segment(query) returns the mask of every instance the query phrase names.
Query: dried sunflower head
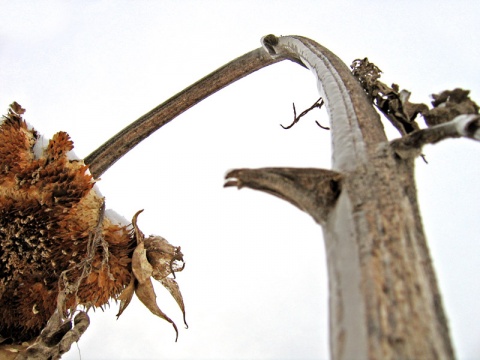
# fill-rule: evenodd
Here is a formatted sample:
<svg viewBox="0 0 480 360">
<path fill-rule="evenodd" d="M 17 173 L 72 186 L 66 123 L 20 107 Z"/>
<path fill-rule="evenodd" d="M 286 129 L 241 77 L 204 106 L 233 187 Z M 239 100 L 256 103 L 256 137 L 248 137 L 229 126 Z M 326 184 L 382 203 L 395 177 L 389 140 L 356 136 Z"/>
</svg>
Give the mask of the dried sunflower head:
<svg viewBox="0 0 480 360">
<path fill-rule="evenodd" d="M 23 120 L 22 115 L 26 111 L 14 102 L 0 124 L 0 339 L 16 342 L 37 337 L 57 308 L 65 316 L 72 314 L 79 304 L 88 308 L 104 306 L 111 298 L 121 301 L 119 314 L 125 309 L 134 291 L 151 311 L 175 325 L 157 306 L 150 280 L 151 275 L 168 288 L 184 312 L 183 300 L 175 280 L 167 276 L 183 269 L 177 262 L 184 262 L 180 249 L 172 246 L 163 238 L 144 238 L 136 223 L 136 215 L 133 222 L 134 226 L 118 223 L 104 213 L 104 200 L 94 188 L 95 182 L 82 160 L 71 159 L 73 143 L 67 133 L 58 131 L 43 149 L 42 142 L 36 131 Z"/>
</svg>

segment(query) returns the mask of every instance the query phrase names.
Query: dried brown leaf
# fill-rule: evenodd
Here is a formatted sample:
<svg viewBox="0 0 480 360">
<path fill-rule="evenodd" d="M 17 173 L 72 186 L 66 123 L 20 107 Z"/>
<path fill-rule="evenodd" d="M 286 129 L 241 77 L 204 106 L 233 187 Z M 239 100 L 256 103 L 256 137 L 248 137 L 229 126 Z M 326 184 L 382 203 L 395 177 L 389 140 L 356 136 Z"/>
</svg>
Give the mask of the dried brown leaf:
<svg viewBox="0 0 480 360">
<path fill-rule="evenodd" d="M 172 245 L 166 240 L 159 236 L 151 237 L 145 239 L 145 247 L 147 250 L 147 257 L 149 262 L 153 268 L 152 276 L 157 280 L 161 280 L 171 274 L 175 276 L 174 272 L 183 270 L 183 266 L 178 265 L 175 261 L 179 261 L 183 262 L 183 255 L 180 248 Z"/>
<path fill-rule="evenodd" d="M 130 303 L 135 291 L 135 279 L 133 276 L 129 284 L 122 292 L 117 298 L 117 300 L 120 300 L 119 312 L 117 314 L 117 320 L 119 316 L 120 316 Z"/>
<path fill-rule="evenodd" d="M 136 278 L 140 284 L 142 284 L 149 280 L 153 273 L 153 269 L 147 258 L 147 253 L 143 242 L 140 242 L 135 249 L 133 254 L 132 261 L 132 270 Z"/>
<path fill-rule="evenodd" d="M 176 341 L 178 338 L 178 330 L 176 325 L 166 314 L 161 311 L 156 302 L 156 295 L 152 283 L 150 279 L 149 279 L 143 283 L 137 283 L 135 292 L 140 301 L 154 314 L 167 321 L 172 324 L 175 330 L 176 334 Z"/>
<path fill-rule="evenodd" d="M 137 244 L 144 241 L 144 235 L 138 227 L 137 223 L 137 219 L 140 213 L 141 213 L 145 210 L 141 209 L 143 210 L 140 210 L 133 216 L 132 221 L 132 225 L 134 228 L 134 233 Z"/>
<path fill-rule="evenodd" d="M 351 66 L 353 74 L 361 84 L 367 94 L 372 100 L 373 104 L 378 108 L 397 129 L 403 135 L 407 134 L 419 129 L 418 125 L 415 121 L 417 115 L 429 110 L 425 104 L 415 104 L 409 102 L 410 92 L 405 90 L 399 91 L 399 86 L 393 83 L 390 87 L 379 80 L 382 72 L 379 68 L 368 60 L 368 58 L 355 60 Z"/>
<path fill-rule="evenodd" d="M 183 315 L 183 319 L 186 326 L 188 329 L 188 324 L 186 323 L 185 314 L 185 307 L 182 294 L 181 293 L 178 283 L 173 279 L 168 277 L 161 279 L 160 281 L 163 286 L 167 289 L 176 301 L 178 305 L 182 311 Z"/>
</svg>

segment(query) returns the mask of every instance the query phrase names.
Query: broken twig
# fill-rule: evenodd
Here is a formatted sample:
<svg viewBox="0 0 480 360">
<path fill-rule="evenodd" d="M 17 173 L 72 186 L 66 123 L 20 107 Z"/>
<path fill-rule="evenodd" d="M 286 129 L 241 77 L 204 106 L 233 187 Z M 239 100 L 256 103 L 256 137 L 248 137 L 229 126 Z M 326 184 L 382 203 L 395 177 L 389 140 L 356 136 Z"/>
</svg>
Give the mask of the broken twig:
<svg viewBox="0 0 480 360">
<path fill-rule="evenodd" d="M 286 126 L 280 125 L 283 129 L 289 129 L 293 127 L 301 118 L 311 111 L 316 108 L 321 108 L 324 104 L 324 100 L 320 97 L 311 107 L 305 110 L 299 115 L 297 117 L 295 105 L 293 102 L 294 119 L 292 123 L 290 125 Z M 317 121 L 316 120 L 316 124 L 323 129 L 328 130 L 331 128 L 323 126 Z"/>
</svg>

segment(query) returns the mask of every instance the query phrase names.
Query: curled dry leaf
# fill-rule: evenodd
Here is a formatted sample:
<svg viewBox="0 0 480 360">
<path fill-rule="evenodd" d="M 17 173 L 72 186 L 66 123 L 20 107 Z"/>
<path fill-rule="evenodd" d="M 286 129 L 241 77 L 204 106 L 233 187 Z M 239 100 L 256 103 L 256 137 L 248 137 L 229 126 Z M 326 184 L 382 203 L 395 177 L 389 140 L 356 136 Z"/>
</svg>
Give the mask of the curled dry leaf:
<svg viewBox="0 0 480 360">
<path fill-rule="evenodd" d="M 117 298 L 120 302 L 119 311 L 116 316 L 119 317 L 130 303 L 135 291 L 135 280 L 132 276 L 132 278 L 129 284 Z"/>
<path fill-rule="evenodd" d="M 145 246 L 142 240 L 137 246 L 133 254 L 132 263 L 132 270 L 138 283 L 142 284 L 149 280 L 153 273 L 153 269 L 147 259 Z"/>
<path fill-rule="evenodd" d="M 182 295 L 181 294 L 178 283 L 173 279 L 168 277 L 166 277 L 160 280 L 160 281 L 163 286 L 169 291 L 176 301 L 178 305 L 181 309 L 183 314 L 183 320 L 186 327 L 188 328 L 188 325 L 186 321 L 185 314 L 185 307 Z"/>
</svg>

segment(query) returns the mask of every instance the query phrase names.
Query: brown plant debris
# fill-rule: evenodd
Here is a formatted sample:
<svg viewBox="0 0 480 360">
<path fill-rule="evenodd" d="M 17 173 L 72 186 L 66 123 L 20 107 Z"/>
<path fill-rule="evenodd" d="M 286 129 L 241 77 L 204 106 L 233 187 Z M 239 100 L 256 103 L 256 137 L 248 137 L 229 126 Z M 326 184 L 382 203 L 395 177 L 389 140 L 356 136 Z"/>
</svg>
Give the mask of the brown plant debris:
<svg viewBox="0 0 480 360">
<path fill-rule="evenodd" d="M 171 294 L 182 311 L 185 325 L 188 328 L 185 318 L 185 308 L 182 296 L 178 285 L 174 279 L 167 276 L 171 274 L 174 276 L 175 272 L 182 271 L 184 267 L 183 258 L 180 247 L 175 247 L 170 244 L 163 238 L 159 236 L 151 236 L 146 239 L 140 230 L 137 225 L 137 217 L 144 210 L 141 210 L 134 215 L 132 222 L 134 229 L 134 235 L 137 242 L 137 246 L 134 251 L 132 259 L 132 270 L 134 275 L 129 284 L 118 298 L 121 302 L 119 311 L 116 317 L 119 317 L 130 303 L 134 293 L 135 293 L 141 302 L 154 314 L 171 323 L 174 328 L 178 339 L 178 330 L 176 325 L 166 314 L 161 311 L 156 302 L 156 295 L 151 281 L 151 277 L 159 281 Z M 182 261 L 182 267 L 175 261 Z"/>
<path fill-rule="evenodd" d="M 69 351 L 73 343 L 78 341 L 83 334 L 87 329 L 90 323 L 88 315 L 84 311 L 80 311 L 75 316 L 73 321 L 62 319 L 58 312 L 55 312 L 48 322 L 46 326 L 33 344 L 18 352 L 18 355 L 13 359 L 18 360 L 46 360 L 44 359 L 55 360 L 60 359 L 62 355 Z"/>
<path fill-rule="evenodd" d="M 457 88 L 456 89 L 443 91 L 439 94 L 432 94 L 433 102 L 432 100 L 433 109 L 423 114 L 425 121 L 428 126 L 432 126 L 444 123 L 453 120 L 456 116 L 464 114 L 479 114 L 479 107 L 475 102 L 470 99 L 469 95 L 470 91 Z"/>
<path fill-rule="evenodd" d="M 174 247 L 161 237 L 144 237 L 136 224 L 137 213 L 133 220 L 133 227 L 118 225 L 104 214 L 104 200 L 93 188 L 95 182 L 83 161 L 69 159 L 69 153 L 74 147 L 67 132 L 57 132 L 44 149 L 38 149 L 39 135 L 21 118 L 25 111 L 19 104 L 13 103 L 0 123 L 0 341 L 2 345 L 34 340 L 45 327 L 58 308 L 58 312 L 63 319 L 72 319 L 79 304 L 85 308 L 105 306 L 111 298 L 121 301 L 119 315 L 124 311 L 134 292 L 153 313 L 173 323 L 157 306 L 150 277 L 160 281 L 171 293 L 185 314 L 183 301 L 177 282 L 168 276 L 183 269 L 183 256 L 179 247 Z"/>
<path fill-rule="evenodd" d="M 369 62 L 368 58 L 354 60 L 351 66 L 352 73 L 358 80 L 367 94 L 372 100 L 375 106 L 383 113 L 402 135 L 404 135 L 416 130 L 419 128 L 415 121 L 417 115 L 429 110 L 425 104 L 417 104 L 409 102 L 409 98 L 411 93 L 406 90 L 399 90 L 399 86 L 394 84 L 390 87 L 378 80 L 381 76 L 382 71 L 374 64 Z"/>
<path fill-rule="evenodd" d="M 475 114 L 479 114 L 479 106 L 469 98 L 470 91 L 459 88 L 452 90 L 446 90 L 438 94 L 433 94 L 432 110 L 426 104 L 420 103 L 411 103 L 409 100 L 411 93 L 406 90 L 399 90 L 399 86 L 393 83 L 390 87 L 379 81 L 382 71 L 374 64 L 369 62 L 368 58 L 354 60 L 351 66 L 352 73 L 360 83 L 368 96 L 372 99 L 373 104 L 384 114 L 403 136 L 420 128 L 416 122 L 417 115 L 422 115 L 428 127 L 432 126 L 442 124 L 452 120 L 458 115 Z"/>
</svg>

